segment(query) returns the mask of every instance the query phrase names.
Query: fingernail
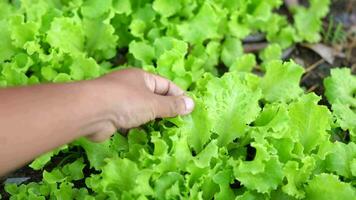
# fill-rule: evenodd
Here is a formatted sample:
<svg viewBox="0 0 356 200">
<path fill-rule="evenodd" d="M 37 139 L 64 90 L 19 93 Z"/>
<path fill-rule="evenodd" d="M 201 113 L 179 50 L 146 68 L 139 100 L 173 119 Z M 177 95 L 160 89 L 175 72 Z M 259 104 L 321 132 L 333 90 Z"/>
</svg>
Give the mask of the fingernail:
<svg viewBox="0 0 356 200">
<path fill-rule="evenodd" d="M 189 113 L 193 110 L 194 106 L 194 102 L 191 98 L 187 97 L 184 97 L 184 101 L 187 114 L 188 113 Z"/>
</svg>

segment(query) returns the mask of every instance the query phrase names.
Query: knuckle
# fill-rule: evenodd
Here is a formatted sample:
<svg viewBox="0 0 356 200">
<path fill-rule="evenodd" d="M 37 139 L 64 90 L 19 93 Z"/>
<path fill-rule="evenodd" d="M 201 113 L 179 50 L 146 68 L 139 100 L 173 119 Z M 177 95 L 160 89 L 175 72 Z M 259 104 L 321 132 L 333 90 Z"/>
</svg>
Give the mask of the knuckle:
<svg viewBox="0 0 356 200">
<path fill-rule="evenodd" d="M 162 108 L 162 103 L 158 98 L 154 98 L 151 104 L 151 119 L 160 118 L 163 116 L 163 113 L 161 112 Z"/>
<path fill-rule="evenodd" d="M 103 125 L 102 125 L 101 129 L 97 132 L 89 136 L 88 135 L 88 140 L 89 139 L 95 142 L 100 142 L 104 141 L 109 138 L 110 138 L 112 134 L 116 131 L 116 128 L 111 123 L 107 123 Z"/>
<path fill-rule="evenodd" d="M 129 116 L 126 114 L 122 114 L 118 116 L 115 123 L 117 125 L 115 126 L 121 128 L 125 129 L 129 129 L 130 127 L 130 121 L 131 121 Z"/>
<path fill-rule="evenodd" d="M 171 104 L 173 105 L 171 109 L 171 114 L 173 115 L 177 115 L 181 113 L 179 112 L 181 112 L 183 108 L 182 105 L 184 105 L 184 102 L 182 98 L 177 98 L 172 102 L 175 102 Z"/>
<path fill-rule="evenodd" d="M 156 80 L 155 79 L 152 75 L 148 73 L 144 73 L 143 75 L 145 84 L 148 88 L 149 90 L 154 91 L 155 91 L 156 84 Z"/>
<path fill-rule="evenodd" d="M 172 116 L 176 114 L 178 105 L 179 105 L 179 101 L 178 100 L 174 100 L 172 104 L 171 102 L 169 105 L 169 115 L 171 115 Z"/>
</svg>

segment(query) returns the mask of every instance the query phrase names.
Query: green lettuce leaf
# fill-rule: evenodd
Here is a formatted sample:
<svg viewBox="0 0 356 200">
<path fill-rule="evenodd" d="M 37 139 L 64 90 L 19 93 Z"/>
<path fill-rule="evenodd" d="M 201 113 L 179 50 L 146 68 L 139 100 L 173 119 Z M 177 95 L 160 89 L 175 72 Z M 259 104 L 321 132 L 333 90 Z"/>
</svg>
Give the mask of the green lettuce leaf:
<svg viewBox="0 0 356 200">
<path fill-rule="evenodd" d="M 308 185 L 306 188 L 306 199 L 314 200 L 319 199 L 328 199 L 332 200 L 345 199 L 354 199 L 356 198 L 356 194 L 355 190 L 350 184 L 346 183 L 340 181 L 337 176 L 330 174 L 321 174 L 316 176 L 308 183 Z"/>
<path fill-rule="evenodd" d="M 1 20 L 0 23 L 0 30 L 1 28 L 0 36 L 1 40 L 0 41 L 0 46 L 2 47 L 0 51 L 0 62 L 4 62 L 3 61 L 11 58 L 11 56 L 15 54 L 16 50 L 14 46 L 12 44 L 11 37 L 11 33 L 9 25 L 7 21 L 3 20 Z"/>
<path fill-rule="evenodd" d="M 164 17 L 169 17 L 177 13 L 181 8 L 181 3 L 180 1 L 172 0 L 155 0 L 152 5 L 154 10 L 160 14 Z"/>
<path fill-rule="evenodd" d="M 220 13 L 218 13 L 213 9 L 212 5 L 208 3 L 204 3 L 202 7 L 200 9 L 196 16 L 189 21 L 182 24 L 177 27 L 179 33 L 185 41 L 192 43 L 198 43 L 202 42 L 207 39 L 218 38 L 219 38 L 218 30 L 220 19 L 221 18 L 225 16 L 219 16 Z"/>
<path fill-rule="evenodd" d="M 317 104 L 320 98 L 313 94 L 309 94 L 304 96 L 297 102 L 290 104 L 289 110 L 289 114 L 291 118 L 290 130 L 293 138 L 297 140 L 304 148 L 303 152 L 308 153 L 317 148 L 317 146 L 323 143 L 328 139 L 328 135 L 327 131 L 331 129 L 331 115 L 327 107 L 321 106 Z"/>
<path fill-rule="evenodd" d="M 338 124 L 345 130 L 349 130 L 352 136 L 352 140 L 355 141 L 356 137 L 356 121 L 353 119 L 356 119 L 356 109 L 355 111 L 356 103 L 356 99 L 355 95 L 356 89 L 356 76 L 352 75 L 350 69 L 346 68 L 342 68 L 340 69 L 333 69 L 331 72 L 331 76 L 325 79 L 324 82 L 325 90 L 325 94 L 329 102 L 331 103 L 333 112 Z"/>
<path fill-rule="evenodd" d="M 60 152 L 68 149 L 68 145 L 63 145 L 65 146 L 60 147 L 55 150 L 49 152 L 42 155 L 36 159 L 29 165 L 32 169 L 37 170 L 39 170 L 43 168 L 43 167 L 52 159 L 50 158 L 56 155 Z"/>
<path fill-rule="evenodd" d="M 55 18 L 51 24 L 51 28 L 50 29 L 47 33 L 47 40 L 50 45 L 55 48 L 57 48 L 62 51 L 66 53 L 79 53 L 83 51 L 84 45 L 84 36 L 82 24 L 76 20 L 72 18 L 60 17 L 62 18 Z"/>
<path fill-rule="evenodd" d="M 82 13 L 84 17 L 91 18 L 96 18 L 100 17 L 109 11 L 110 7 L 111 9 L 112 0 L 86 0 L 81 7 L 81 13 Z"/>
<path fill-rule="evenodd" d="M 287 102 L 293 100 L 297 98 L 302 94 L 302 90 L 299 86 L 299 82 L 301 77 L 303 73 L 303 68 L 293 62 L 294 61 L 283 63 L 277 60 L 269 62 L 266 66 L 266 72 L 265 76 L 261 79 L 260 86 L 265 100 L 272 102 L 279 101 L 283 102 Z"/>
<path fill-rule="evenodd" d="M 234 73 L 229 73 L 224 75 L 221 79 L 214 79 L 209 81 L 207 85 L 206 97 L 202 99 L 208 107 L 208 111 L 209 115 L 214 116 L 212 123 L 212 130 L 218 137 L 218 146 L 224 146 L 231 142 L 236 138 L 244 136 L 248 128 L 248 124 L 254 121 L 261 110 L 258 103 L 262 95 L 260 90 L 254 90 L 245 85 L 243 80 L 241 80 L 240 74 Z"/>
</svg>

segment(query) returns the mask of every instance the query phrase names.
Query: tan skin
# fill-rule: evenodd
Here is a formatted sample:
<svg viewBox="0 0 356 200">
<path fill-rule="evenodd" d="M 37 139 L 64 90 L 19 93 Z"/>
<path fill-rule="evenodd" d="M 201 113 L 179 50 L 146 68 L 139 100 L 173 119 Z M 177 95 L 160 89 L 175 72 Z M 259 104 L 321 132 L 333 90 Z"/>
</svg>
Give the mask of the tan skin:
<svg viewBox="0 0 356 200">
<path fill-rule="evenodd" d="M 114 72 L 94 80 L 63 84 L 47 84 L 34 86 L 0 89 L 0 177 L 24 165 L 36 157 L 52 149 L 72 141 L 83 136 L 98 142 L 106 140 L 118 129 L 128 129 L 139 126 L 156 118 L 169 117 L 188 114 L 194 109 L 194 104 L 191 98 L 187 97 L 179 87 L 164 78 L 136 69 L 127 69 Z"/>
</svg>

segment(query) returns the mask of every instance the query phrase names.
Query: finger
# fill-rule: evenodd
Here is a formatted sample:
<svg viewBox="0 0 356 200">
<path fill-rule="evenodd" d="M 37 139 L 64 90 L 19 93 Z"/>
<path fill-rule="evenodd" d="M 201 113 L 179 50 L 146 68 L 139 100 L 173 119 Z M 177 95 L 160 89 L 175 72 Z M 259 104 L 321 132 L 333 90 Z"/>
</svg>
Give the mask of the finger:
<svg viewBox="0 0 356 200">
<path fill-rule="evenodd" d="M 87 136 L 88 139 L 94 142 L 102 142 L 108 139 L 112 136 L 115 131 L 116 133 L 116 128 L 113 123 L 105 123 L 98 131 L 94 133 Z"/>
<path fill-rule="evenodd" d="M 184 96 L 157 96 L 157 100 L 155 109 L 156 109 L 155 113 L 157 118 L 172 117 L 174 117 L 178 115 L 186 115 L 192 112 L 194 108 L 194 102 L 190 97 Z"/>
<path fill-rule="evenodd" d="M 113 133 L 114 132 L 104 132 L 100 133 L 97 133 L 86 136 L 88 139 L 94 142 L 100 143 L 105 141 L 111 137 Z"/>
<path fill-rule="evenodd" d="M 160 76 L 149 73 L 146 73 L 146 79 L 145 77 L 146 83 L 147 85 L 150 90 L 156 94 L 166 96 L 180 96 L 184 94 L 184 93 L 185 92 L 172 82 Z"/>
</svg>

